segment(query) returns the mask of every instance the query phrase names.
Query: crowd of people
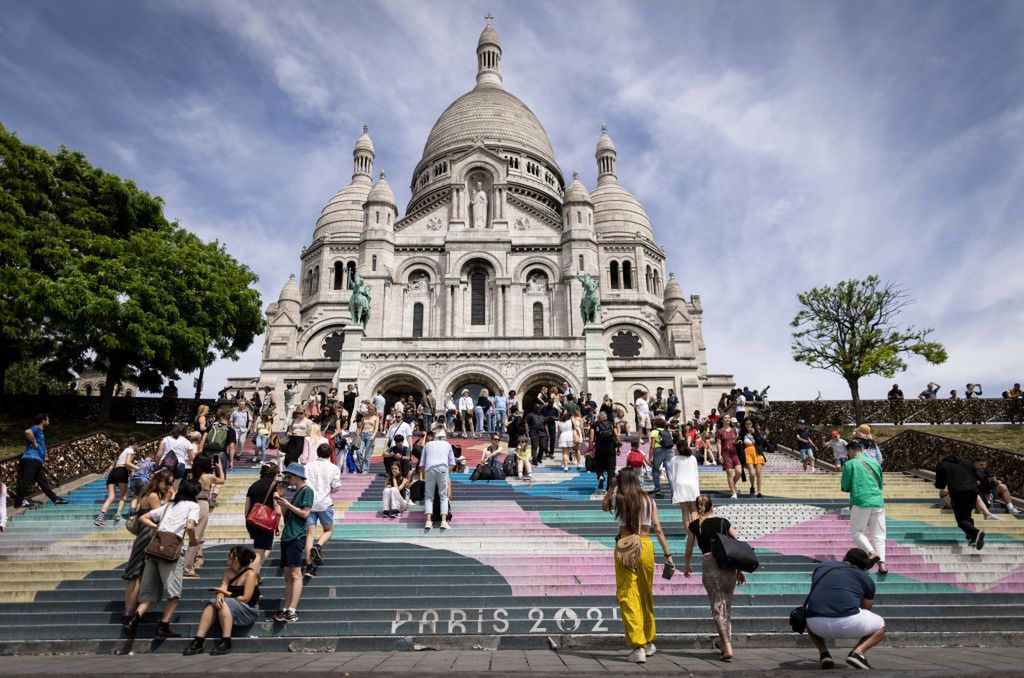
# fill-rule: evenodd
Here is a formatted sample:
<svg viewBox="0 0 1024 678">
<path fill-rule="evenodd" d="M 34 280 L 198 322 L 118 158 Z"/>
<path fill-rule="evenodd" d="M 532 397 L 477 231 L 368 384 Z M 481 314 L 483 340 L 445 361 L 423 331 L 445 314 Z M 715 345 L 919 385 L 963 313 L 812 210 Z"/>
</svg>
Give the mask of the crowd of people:
<svg viewBox="0 0 1024 678">
<path fill-rule="evenodd" d="M 599 404 L 590 393 L 577 393 L 567 384 L 542 388 L 525 414 L 516 393 L 448 394 L 438 403 L 429 391 L 386 401 L 382 391 L 363 399 L 353 384 L 339 397 L 335 389 L 316 389 L 301 402 L 292 383 L 282 397 L 288 424 L 282 437 L 273 431 L 276 403 L 269 392 L 262 400 L 257 392 L 213 413 L 203 404 L 189 426 L 176 425 L 154 450 L 129 437 L 107 470 L 107 494 L 93 522 L 103 528 L 116 499 L 113 521 L 123 520 L 135 537 L 122 577 L 126 581 L 122 622 L 126 637 L 134 637 L 146 611 L 163 601 L 162 615 L 153 637 L 160 639 L 179 637 L 170 626 L 186 579 L 201 576 L 204 534 L 219 492 L 251 437 L 259 476 L 246 491 L 244 519 L 252 544 L 231 548 L 221 580 L 201 613 L 197 633 L 184 654 L 203 653 L 208 632 L 220 629 L 210 654 L 230 653 L 232 628 L 250 625 L 259 618 L 261 571 L 278 539 L 285 588 L 281 608 L 267 620 L 283 624 L 296 622 L 304 584 L 317 575 L 334 528 L 333 499 L 345 473 L 369 473 L 375 443 L 383 437 L 381 516 L 396 519 L 422 501 L 424 529 L 451 530 L 452 472 L 470 471 L 457 439 L 488 436 L 490 441 L 472 477 L 532 479 L 534 469 L 545 464 L 593 472 L 604 510 L 614 512 L 620 530 L 615 549 L 616 592 L 632 661 L 641 662 L 656 652 L 653 602 L 654 534 L 664 555 L 667 578 L 675 569 L 655 500 L 669 495 L 687 535 L 683 576 L 692 576 L 694 551 L 700 550 L 701 575 L 719 637 L 716 646 L 724 662 L 732 660 L 731 607 L 736 586 L 744 584 L 745 572 L 721 558 L 716 545 L 726 535 L 735 541 L 741 537 L 727 519 L 716 515 L 711 497 L 700 490 L 700 465 L 721 465 L 733 500 L 748 481 L 750 496 L 764 498 L 765 463 L 778 444 L 757 413 L 768 404 L 764 393 L 741 388 L 723 396 L 719 408 L 685 417 L 673 389 L 639 393 L 628 408 L 605 396 Z M 809 636 L 821 652 L 821 667 L 833 666 L 825 642 L 839 637 L 859 640 L 846 662 L 857 668 L 870 668 L 864 654 L 884 636 L 884 621 L 870 610 L 875 584 L 863 573 L 877 566 L 880 575 L 888 573 L 882 453 L 865 423 L 848 440 L 836 429 L 826 443 L 841 473 L 840 488 L 850 496 L 850 533 L 854 546 L 842 560 L 823 563 L 815 571 L 805 609 Z M 1001 500 L 1009 513 L 1017 512 L 1005 483 L 988 471 L 984 458 L 970 463 L 945 449 L 937 460 L 935 485 L 972 548 L 983 549 L 986 534 L 972 522 L 975 509 L 994 520 L 990 509 Z M 24 506 L 34 483 L 55 503 L 67 502 L 53 493 L 44 476 L 46 415 L 39 415 L 28 429 L 15 505 Z M 805 421 L 780 441 L 795 448 L 807 473 L 815 473 L 817 446 Z M 627 440 L 631 446 L 621 469 L 618 454 Z M 278 459 L 267 459 L 268 450 L 277 448 Z M 967 398 L 982 393 L 971 384 Z"/>
</svg>

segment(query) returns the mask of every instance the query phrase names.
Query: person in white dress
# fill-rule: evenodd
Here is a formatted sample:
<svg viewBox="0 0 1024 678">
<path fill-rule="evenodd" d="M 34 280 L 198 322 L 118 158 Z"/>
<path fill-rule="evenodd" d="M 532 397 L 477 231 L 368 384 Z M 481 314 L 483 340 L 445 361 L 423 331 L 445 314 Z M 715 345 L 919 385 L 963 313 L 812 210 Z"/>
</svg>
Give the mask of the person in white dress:
<svg viewBox="0 0 1024 678">
<path fill-rule="evenodd" d="M 675 446 L 675 453 L 670 461 L 672 490 L 672 504 L 680 507 L 684 525 L 689 525 L 692 521 L 697 519 L 696 500 L 700 494 L 699 483 L 699 473 L 697 459 L 693 455 L 688 438 L 684 436 L 678 440 Z"/>
<path fill-rule="evenodd" d="M 563 471 L 567 472 L 570 458 L 574 455 L 575 442 L 574 427 L 570 411 L 563 411 L 561 418 L 556 424 L 558 446 L 561 450 L 563 465 Z"/>
</svg>

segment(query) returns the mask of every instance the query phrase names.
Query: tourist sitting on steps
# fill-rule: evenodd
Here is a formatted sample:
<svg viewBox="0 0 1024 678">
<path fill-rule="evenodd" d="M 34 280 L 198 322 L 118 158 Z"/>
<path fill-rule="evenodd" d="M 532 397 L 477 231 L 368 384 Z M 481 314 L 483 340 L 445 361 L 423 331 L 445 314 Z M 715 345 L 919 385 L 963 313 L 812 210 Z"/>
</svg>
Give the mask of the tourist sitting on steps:
<svg viewBox="0 0 1024 678">
<path fill-rule="evenodd" d="M 997 518 L 989 512 L 987 507 L 994 503 L 993 497 L 998 496 L 1005 506 L 1008 514 L 1016 515 L 1020 513 L 1019 509 L 1014 505 L 1012 496 L 1006 484 L 987 469 L 987 460 L 983 457 L 979 457 L 974 460 L 974 465 L 979 484 L 979 494 L 982 501 L 982 506 L 985 507 L 986 519 Z"/>
<path fill-rule="evenodd" d="M 382 500 L 382 513 L 385 518 L 398 518 L 405 512 L 408 506 L 408 502 L 405 497 L 405 492 L 410 484 L 409 478 L 402 475 L 400 465 L 394 464 L 388 467 L 389 476 L 386 480 Z"/>
<path fill-rule="evenodd" d="M 871 610 L 875 593 L 875 584 L 865 571 L 871 568 L 874 562 L 863 549 L 853 548 L 847 552 L 842 562 L 828 561 L 821 563 L 813 572 L 811 589 L 806 606 L 806 623 L 808 635 L 820 653 L 819 664 L 822 669 L 834 669 L 834 663 L 825 641 L 840 639 L 857 639 L 857 643 L 846 658 L 846 663 L 854 668 L 868 670 L 872 668 L 865 657 L 867 652 L 885 637 L 885 620 Z"/>
<path fill-rule="evenodd" d="M 220 625 L 221 636 L 209 653 L 211 655 L 223 655 L 231 652 L 231 637 L 233 628 L 250 626 L 257 620 L 259 613 L 258 604 L 261 596 L 256 571 L 249 567 L 256 557 L 253 550 L 243 546 L 235 546 L 230 551 L 227 558 L 227 567 L 218 586 L 210 590 L 216 595 L 208 601 L 202 612 L 195 637 L 182 654 L 188 656 L 203 653 L 206 635 L 216 621 Z"/>
</svg>

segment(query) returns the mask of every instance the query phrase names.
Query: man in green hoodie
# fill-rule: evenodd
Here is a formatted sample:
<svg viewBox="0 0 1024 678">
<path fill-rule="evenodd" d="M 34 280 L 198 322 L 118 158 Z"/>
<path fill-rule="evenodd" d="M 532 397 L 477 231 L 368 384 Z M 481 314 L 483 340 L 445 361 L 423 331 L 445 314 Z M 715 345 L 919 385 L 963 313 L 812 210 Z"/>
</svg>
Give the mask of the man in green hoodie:
<svg viewBox="0 0 1024 678">
<path fill-rule="evenodd" d="M 869 554 L 869 557 L 878 559 L 879 573 L 887 573 L 888 569 L 885 562 L 885 547 L 886 527 L 884 501 L 882 492 L 883 484 L 883 473 L 879 463 L 862 452 L 862 445 L 855 439 L 848 444 L 849 461 L 843 466 L 841 481 L 841 490 L 850 494 L 851 509 L 850 518 L 851 535 L 855 544 Z"/>
</svg>

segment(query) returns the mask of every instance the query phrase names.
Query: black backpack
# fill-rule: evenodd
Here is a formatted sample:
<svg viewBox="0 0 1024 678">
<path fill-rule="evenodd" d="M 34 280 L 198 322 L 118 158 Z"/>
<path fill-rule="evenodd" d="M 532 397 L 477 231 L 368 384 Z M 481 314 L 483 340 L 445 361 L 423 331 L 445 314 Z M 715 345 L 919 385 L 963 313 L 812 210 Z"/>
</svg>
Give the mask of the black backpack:
<svg viewBox="0 0 1024 678">
<path fill-rule="evenodd" d="M 518 466 L 517 459 L 512 453 L 508 453 L 503 463 L 503 472 L 506 477 L 518 477 Z"/>
<path fill-rule="evenodd" d="M 614 427 L 612 423 L 608 421 L 598 422 L 595 425 L 595 439 L 597 443 L 613 443 L 615 438 L 614 431 Z"/>
</svg>

